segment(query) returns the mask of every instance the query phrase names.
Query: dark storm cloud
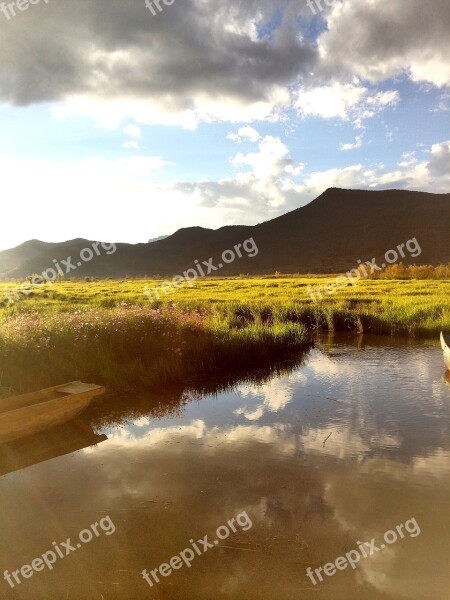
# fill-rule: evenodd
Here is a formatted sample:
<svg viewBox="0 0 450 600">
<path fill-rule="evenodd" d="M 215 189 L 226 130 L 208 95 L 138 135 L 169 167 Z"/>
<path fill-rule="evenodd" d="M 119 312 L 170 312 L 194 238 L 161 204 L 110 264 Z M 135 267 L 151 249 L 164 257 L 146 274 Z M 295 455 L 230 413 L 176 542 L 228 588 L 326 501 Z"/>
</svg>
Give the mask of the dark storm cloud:
<svg viewBox="0 0 450 600">
<path fill-rule="evenodd" d="M 308 43 L 299 41 L 297 19 L 305 9 L 304 2 L 216 0 L 176 0 L 172 6 L 164 6 L 163 12 L 155 16 L 146 8 L 144 0 L 52 0 L 47 4 L 35 4 L 8 21 L 0 13 L 0 99 L 18 105 L 57 101 L 76 94 L 107 99 L 119 98 L 165 100 L 175 109 L 193 109 L 192 99 L 198 94 L 216 98 L 232 98 L 245 103 L 268 100 L 272 86 L 289 86 L 315 62 L 316 50 Z M 260 32 L 256 37 L 251 33 L 252 20 Z"/>
</svg>

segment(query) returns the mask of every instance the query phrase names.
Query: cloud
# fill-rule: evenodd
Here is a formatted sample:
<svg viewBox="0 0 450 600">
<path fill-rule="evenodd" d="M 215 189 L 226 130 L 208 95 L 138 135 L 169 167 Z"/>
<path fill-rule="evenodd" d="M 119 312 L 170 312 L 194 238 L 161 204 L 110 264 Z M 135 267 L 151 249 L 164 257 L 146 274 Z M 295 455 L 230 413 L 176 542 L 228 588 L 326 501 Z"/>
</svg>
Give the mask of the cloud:
<svg viewBox="0 0 450 600">
<path fill-rule="evenodd" d="M 59 103 L 59 116 L 83 112 L 115 124 L 128 116 L 144 123 L 178 124 L 191 129 L 200 121 L 220 120 L 238 122 L 278 118 L 279 110 L 289 104 L 288 86 L 301 74 L 309 70 L 317 53 L 312 44 L 299 38 L 295 17 L 307 11 L 299 0 L 286 4 L 271 0 L 241 2 L 237 0 L 182 0 L 154 18 L 142 0 L 102 0 L 61 1 L 39 5 L 19 15 L 12 23 L 2 23 L 0 50 L 3 58 L 0 67 L 1 100 L 23 106 L 41 102 Z M 275 27 L 268 28 L 279 12 L 281 16 Z"/>
<path fill-rule="evenodd" d="M 343 143 L 339 146 L 339 150 L 342 151 L 349 151 L 351 150 L 360 148 L 362 145 L 362 136 L 356 136 L 355 141 L 352 143 L 346 143 L 348 144 Z"/>
<path fill-rule="evenodd" d="M 403 154 L 400 161 L 389 170 L 382 163 L 369 170 L 360 163 L 332 169 L 308 171 L 307 166 L 292 159 L 288 148 L 278 137 L 266 136 L 259 140 L 257 152 L 237 153 L 230 162 L 238 170 L 233 178 L 226 178 L 213 181 L 181 182 L 174 184 L 175 189 L 187 197 L 187 203 L 199 205 L 221 213 L 223 221 L 230 224 L 251 224 L 277 216 L 306 204 L 318 196 L 329 187 L 383 189 L 396 188 L 443 193 L 447 193 L 450 187 L 450 162 L 448 158 L 450 142 L 444 142 L 433 145 L 426 160 L 419 162 L 412 153 Z M 355 144 L 359 144 L 357 136 Z"/>
<path fill-rule="evenodd" d="M 236 166 L 250 166 L 255 177 L 259 179 L 268 178 L 275 178 L 281 176 L 285 171 L 286 167 L 294 164 L 291 159 L 286 158 L 289 153 L 288 149 L 282 141 L 278 137 L 270 136 L 265 136 L 259 145 L 259 151 L 246 154 L 238 153 L 232 160 L 232 164 Z"/>
<path fill-rule="evenodd" d="M 334 83 L 333 85 L 316 87 L 308 89 L 300 89 L 297 100 L 295 105 L 301 115 L 308 116 L 313 116 L 325 118 L 335 118 L 348 119 L 350 109 L 359 105 L 368 90 L 357 84 L 346 84 Z"/>
<path fill-rule="evenodd" d="M 430 149 L 426 160 L 419 162 L 415 159 L 412 153 L 408 153 L 402 157 L 402 161 L 398 163 L 397 167 L 390 171 L 380 169 L 373 171 L 368 171 L 364 173 L 366 184 L 375 189 L 386 189 L 395 187 L 402 189 L 407 189 L 440 193 L 448 193 L 450 186 L 450 140 L 433 145 Z"/>
<path fill-rule="evenodd" d="M 387 107 L 394 106 L 399 102 L 400 96 L 397 91 L 379 92 L 372 92 L 357 81 L 343 84 L 338 82 L 332 84 L 309 88 L 302 88 L 298 90 L 295 106 L 301 116 L 309 116 L 327 119 L 339 119 L 346 120 L 353 119 L 357 127 L 361 127 L 363 120 L 370 118 Z"/>
<path fill-rule="evenodd" d="M 302 115 L 326 118 L 353 119 L 357 126 L 381 110 L 399 102 L 398 92 L 369 90 L 366 82 L 374 84 L 404 73 L 415 81 L 427 81 L 438 86 L 450 85 L 450 5 L 447 0 L 436 0 L 426 8 L 421 0 L 410 0 L 406 5 L 378 0 L 347 0 L 320 14 L 327 28 L 315 39 L 311 39 L 309 26 L 314 17 L 304 0 L 182 0 L 154 18 L 142 0 L 77 0 L 60 0 L 56 3 L 38 4 L 9 22 L 1 21 L 0 50 L 3 58 L 0 67 L 0 100 L 13 105 L 24 106 L 37 103 L 50 103 L 54 116 L 89 115 L 105 127 L 116 127 L 126 118 L 145 124 L 175 125 L 194 130 L 200 122 L 224 121 L 234 123 L 250 123 L 263 120 L 280 121 L 293 105 Z"/>
<path fill-rule="evenodd" d="M 125 142 L 122 147 L 128 150 L 139 150 L 140 146 L 136 140 L 140 139 L 142 136 L 142 130 L 138 125 L 131 124 L 124 127 L 123 132 L 129 136 L 134 139 Z"/>
<path fill-rule="evenodd" d="M 124 133 L 125 133 L 131 137 L 134 138 L 138 139 L 142 137 L 142 129 L 136 125 L 128 125 L 123 129 Z"/>
<path fill-rule="evenodd" d="M 443 92 L 439 97 L 439 102 L 436 108 L 433 109 L 432 112 L 446 112 L 450 111 L 450 92 Z"/>
<path fill-rule="evenodd" d="M 22 159 L 0 156 L 3 169 L 2 188 L 9 202 L 4 206 L 4 219 L 14 226 L 4 231 L 2 241 L 5 247 L 11 247 L 26 240 L 43 237 L 54 240 L 52 232 L 57 231 L 60 239 L 84 238 L 136 242 L 158 236 L 160 231 L 172 231 L 190 225 L 218 228 L 226 224 L 253 224 L 275 217 L 306 204 L 330 187 L 383 189 L 396 188 L 448 193 L 450 186 L 450 140 L 437 143 L 430 148 L 425 159 L 419 161 L 412 153 L 403 154 L 398 163 L 389 169 L 380 164 L 369 169 L 358 163 L 339 168 L 315 170 L 292 158 L 289 148 L 278 136 L 263 136 L 255 146 L 254 151 L 236 154 L 230 159 L 235 171 L 233 176 L 216 180 L 180 181 L 164 182 L 165 170 L 172 164 L 158 156 L 137 155 L 119 159 L 91 159 L 64 161 Z M 36 189 L 44 189 L 46 198 L 45 226 L 42 230 L 42 205 L 27 205 L 27 220 L 23 220 L 24 199 L 34 197 Z M 61 223 L 59 206 L 62 192 L 67 206 L 78 206 L 69 219 Z M 164 205 L 165 211 L 155 209 Z"/>
<path fill-rule="evenodd" d="M 122 147 L 126 149 L 133 149 L 138 150 L 139 148 L 139 144 L 135 141 L 128 141 L 123 144 Z"/>
<path fill-rule="evenodd" d="M 444 176 L 450 176 L 450 141 L 449 141 L 433 145 L 430 154 L 430 159 L 427 166 L 429 173 L 433 176 L 439 177 Z"/>
<path fill-rule="evenodd" d="M 216 181 L 180 182 L 176 185 L 176 189 L 188 195 L 205 206 L 223 210 L 228 217 L 227 222 L 236 223 L 245 218 L 245 223 L 249 222 L 249 207 L 252 207 L 252 222 L 260 216 L 267 215 L 267 209 L 277 212 L 286 206 L 287 197 L 296 185 L 295 180 L 303 171 L 304 165 L 290 158 L 289 150 L 279 137 L 271 136 L 264 136 L 259 142 L 257 151 L 246 153 L 238 153 L 231 159 L 231 163 L 237 170 L 235 177 Z"/>
<path fill-rule="evenodd" d="M 244 141 L 256 142 L 260 140 L 260 134 L 253 127 L 249 126 L 244 126 L 239 129 L 237 133 L 230 133 L 226 136 L 228 140 L 229 139 L 238 143 L 242 143 Z"/>
<path fill-rule="evenodd" d="M 403 74 L 407 75 L 415 82 L 429 82 L 437 86 L 450 85 L 450 3 L 446 0 L 435 0 L 431 3 L 425 5 L 422 0 L 409 0 L 405 3 L 382 0 L 347 0 L 343 3 L 336 3 L 330 12 L 325 14 L 327 28 L 318 39 L 321 68 L 327 73 L 340 72 L 342 77 L 354 75 L 375 83 Z"/>
<path fill-rule="evenodd" d="M 286 407 L 294 398 L 295 384 L 304 381 L 305 377 L 301 371 L 299 371 L 278 379 L 272 379 L 268 382 L 256 387 L 251 384 L 243 384 L 237 387 L 236 391 L 246 403 L 246 404 L 235 410 L 233 414 L 241 415 L 249 421 L 257 421 L 263 417 L 267 412 L 277 413 L 283 411 Z M 251 400 L 253 405 L 248 405 Z"/>
</svg>

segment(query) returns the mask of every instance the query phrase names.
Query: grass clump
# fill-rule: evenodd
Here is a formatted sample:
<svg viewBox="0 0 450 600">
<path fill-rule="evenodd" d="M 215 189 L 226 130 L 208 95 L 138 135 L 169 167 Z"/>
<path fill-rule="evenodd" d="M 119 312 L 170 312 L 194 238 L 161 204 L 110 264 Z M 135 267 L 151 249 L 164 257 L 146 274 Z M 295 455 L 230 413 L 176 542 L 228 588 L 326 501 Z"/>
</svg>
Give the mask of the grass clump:
<svg viewBox="0 0 450 600">
<path fill-rule="evenodd" d="M 112 309 L 85 308 L 72 311 L 34 311 L 18 313 L 3 319 L 0 337 L 0 357 L 2 368 L 0 383 L 3 388 L 13 388 L 18 392 L 49 386 L 76 379 L 105 384 L 112 390 L 128 390 L 149 389 L 173 385 L 193 377 L 207 377 L 232 370 L 249 368 L 297 351 L 308 346 L 306 330 L 299 324 L 275 323 L 269 326 L 260 322 L 251 322 L 239 327 L 222 315 L 216 317 L 196 311 L 186 311 L 170 306 L 159 309 L 123 303 Z"/>
</svg>

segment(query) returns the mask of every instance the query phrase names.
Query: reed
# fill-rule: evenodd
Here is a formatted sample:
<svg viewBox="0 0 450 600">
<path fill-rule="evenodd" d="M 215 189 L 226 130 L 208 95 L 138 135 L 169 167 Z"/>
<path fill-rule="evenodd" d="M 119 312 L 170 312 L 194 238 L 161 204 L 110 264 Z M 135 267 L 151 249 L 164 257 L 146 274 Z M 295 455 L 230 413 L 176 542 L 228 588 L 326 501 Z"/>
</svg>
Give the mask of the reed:
<svg viewBox="0 0 450 600">
<path fill-rule="evenodd" d="M 3 319 L 0 337 L 0 386 L 20 392 L 78 379 L 107 385 L 110 390 L 133 391 L 144 389 L 156 389 L 185 381 L 193 377 L 208 377 L 236 370 L 245 370 L 259 364 L 264 364 L 307 348 L 309 344 L 305 327 L 294 323 L 273 323 L 269 325 L 260 322 L 248 323 L 239 327 L 222 316 L 217 318 L 195 311 L 184 311 L 170 306 L 160 309 L 122 304 L 118 307 L 106 309 L 86 308 L 74 311 L 22 312 Z"/>
<path fill-rule="evenodd" d="M 64 281 L 42 288 L 12 306 L 4 299 L 0 307 L 0 394 L 9 395 L 10 390 L 25 391 L 77 379 L 102 383 L 115 390 L 154 389 L 200 377 L 218 377 L 227 372 L 250 369 L 261 364 L 273 362 L 308 348 L 310 332 L 338 332 L 369 333 L 418 337 L 436 337 L 441 330 L 450 331 L 450 280 L 365 280 L 338 290 L 333 296 L 324 295 L 323 300 L 315 304 L 308 294 L 308 287 L 321 286 L 334 277 L 246 277 L 199 280 L 194 287 L 175 289 L 155 304 L 150 304 L 144 292 L 146 286 L 159 286 L 160 280 Z"/>
</svg>

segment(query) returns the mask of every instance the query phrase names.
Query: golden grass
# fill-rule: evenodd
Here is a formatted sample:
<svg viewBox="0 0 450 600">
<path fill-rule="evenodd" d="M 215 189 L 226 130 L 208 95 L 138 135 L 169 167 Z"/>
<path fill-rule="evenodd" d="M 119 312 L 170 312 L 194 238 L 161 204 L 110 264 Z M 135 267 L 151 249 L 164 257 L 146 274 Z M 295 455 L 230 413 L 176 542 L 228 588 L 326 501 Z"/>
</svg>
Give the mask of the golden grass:
<svg viewBox="0 0 450 600">
<path fill-rule="evenodd" d="M 71 312 L 83 307 L 102 308 L 118 306 L 122 303 L 155 307 L 172 303 L 187 311 L 200 310 L 218 317 L 229 317 L 234 311 L 255 312 L 255 316 L 268 311 L 286 323 L 306 314 L 305 325 L 322 329 L 351 330 L 362 328 L 366 332 L 434 336 L 442 329 L 450 330 L 450 280 L 364 280 L 353 286 L 337 289 L 333 296 L 324 295 L 324 301 L 315 304 L 307 293 L 308 286 L 316 287 L 329 281 L 336 276 L 312 277 L 280 277 L 227 278 L 221 279 L 200 279 L 192 287 L 186 286 L 181 289 L 172 288 L 169 294 L 160 293 L 161 300 L 151 304 L 145 295 L 144 287 L 158 288 L 163 280 L 134 280 L 83 282 L 65 281 L 37 290 L 33 294 L 10 306 L 6 298 L 0 304 L 0 319 L 12 314 L 18 314 L 32 310 L 47 314 L 51 312 Z M 2 290 L 12 285 L 0 284 L 0 300 L 3 296 Z"/>
<path fill-rule="evenodd" d="M 25 390 L 73 379 L 85 379 L 107 384 L 116 389 L 150 388 L 182 381 L 189 377 L 214 376 L 236 369 L 244 370 L 260 363 L 274 361 L 291 352 L 308 347 L 307 331 L 344 331 L 434 337 L 442 330 L 450 331 L 450 280 L 364 280 L 355 285 L 337 289 L 332 297 L 324 294 L 324 301 L 314 303 L 307 292 L 308 288 L 322 285 L 335 277 L 272 277 L 200 279 L 192 287 L 172 288 L 169 294 L 161 293 L 161 300 L 151 305 L 143 289 L 158 287 L 162 280 L 82 281 L 64 281 L 45 286 L 11 305 L 2 293 L 13 284 L 0 284 L 0 363 L 0 388 Z"/>
</svg>

